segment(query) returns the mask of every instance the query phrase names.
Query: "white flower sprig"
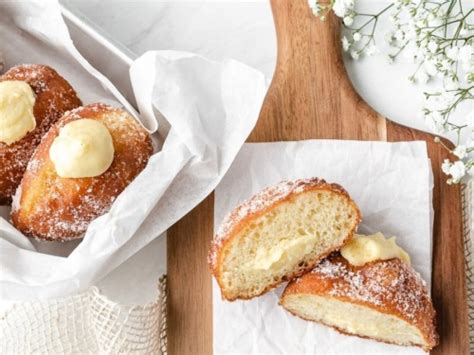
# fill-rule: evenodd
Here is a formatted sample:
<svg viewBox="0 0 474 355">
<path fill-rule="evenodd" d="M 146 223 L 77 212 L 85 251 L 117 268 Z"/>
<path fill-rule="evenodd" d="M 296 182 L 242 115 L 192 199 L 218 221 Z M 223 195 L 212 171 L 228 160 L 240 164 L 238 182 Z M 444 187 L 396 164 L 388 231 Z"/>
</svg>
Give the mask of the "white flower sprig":
<svg viewBox="0 0 474 355">
<path fill-rule="evenodd" d="M 413 60 L 417 65 L 416 71 L 408 78 L 414 83 L 424 84 L 429 81 L 440 80 L 442 84 L 439 90 L 432 92 L 425 92 L 422 112 L 429 129 L 438 135 L 453 132 L 457 138 L 454 150 L 443 144 L 456 158 L 452 161 L 446 160 L 441 168 L 449 177 L 447 183 L 459 183 L 474 175 L 474 61 L 474 1 L 468 0 L 393 0 L 385 7 L 374 14 L 356 12 L 354 0 L 330 0 L 326 2 L 318 0 L 309 0 L 308 2 L 314 14 L 323 20 L 331 10 L 341 19 L 345 29 L 341 40 L 343 49 L 355 60 L 365 55 L 369 56 L 379 52 L 375 39 L 376 28 L 381 15 L 387 14 L 394 27 L 385 37 L 392 50 L 387 56 L 391 63 L 402 53 Z M 453 119 L 452 113 L 456 111 L 467 116 L 466 123 L 461 124 Z M 435 140 L 441 144 L 441 139 Z"/>
</svg>

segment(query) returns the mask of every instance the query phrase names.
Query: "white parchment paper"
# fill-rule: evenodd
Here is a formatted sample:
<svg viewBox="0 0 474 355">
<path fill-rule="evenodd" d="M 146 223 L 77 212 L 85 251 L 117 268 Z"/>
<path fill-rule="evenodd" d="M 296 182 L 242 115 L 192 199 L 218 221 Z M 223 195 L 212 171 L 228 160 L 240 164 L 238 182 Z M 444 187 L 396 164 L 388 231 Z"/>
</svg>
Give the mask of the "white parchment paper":
<svg viewBox="0 0 474 355">
<path fill-rule="evenodd" d="M 114 269 L 176 222 L 210 193 L 221 179 L 256 122 L 266 89 L 265 81 L 261 73 L 232 60 L 217 63 L 189 53 L 169 52 L 149 52 L 134 62 L 131 69 L 131 79 L 139 107 L 145 110 L 139 118 L 143 125 L 151 132 L 157 128 L 157 121 L 162 124 L 155 137 L 161 139 L 160 150 L 152 156 L 147 167 L 115 201 L 109 213 L 92 222 L 82 242 L 55 243 L 33 243 L 13 228 L 8 221 L 8 209 L 0 209 L 0 228 L 0 299 L 19 300 L 63 296 L 86 288 Z M 62 18 L 56 1 L 0 2 L 0 51 L 5 56 L 6 69 L 19 63 L 40 63 L 52 66 L 72 84 L 85 104 L 101 101 L 117 106 L 123 105 L 133 113 L 133 109 L 107 79 L 90 66 L 74 47 Z"/>
<path fill-rule="evenodd" d="M 363 219 L 358 232 L 369 233 L 380 231 L 389 236 L 397 236 L 398 243 L 410 253 L 414 267 L 430 285 L 431 279 L 432 223 L 432 173 L 425 142 L 406 142 L 398 143 L 322 140 L 307 140 L 309 141 L 245 144 L 215 192 L 215 231 L 226 214 L 234 207 L 265 187 L 286 179 L 318 177 L 343 185 L 362 210 Z M 291 315 L 277 304 L 284 286 L 252 300 L 228 302 L 222 300 L 217 283 L 213 280 L 213 337 L 215 354 L 415 354 L 423 354 L 421 349 L 395 346 L 355 337 L 342 335 L 331 329 L 315 323 L 305 321 Z"/>
</svg>

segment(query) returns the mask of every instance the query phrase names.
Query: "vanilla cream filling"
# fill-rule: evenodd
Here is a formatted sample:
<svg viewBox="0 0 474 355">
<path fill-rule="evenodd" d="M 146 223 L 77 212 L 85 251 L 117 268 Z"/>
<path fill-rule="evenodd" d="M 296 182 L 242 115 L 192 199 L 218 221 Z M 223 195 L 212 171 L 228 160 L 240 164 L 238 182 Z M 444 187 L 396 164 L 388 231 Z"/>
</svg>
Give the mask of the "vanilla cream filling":
<svg viewBox="0 0 474 355">
<path fill-rule="evenodd" d="M 410 264 L 410 257 L 403 249 L 396 244 L 396 238 L 392 237 L 387 239 L 381 232 L 368 236 L 355 234 L 354 238 L 341 248 L 340 254 L 351 264 L 355 266 L 361 266 L 372 261 L 379 260 L 386 260 L 394 258 L 397 258 Z"/>
<path fill-rule="evenodd" d="M 23 81 L 4 81 L 0 83 L 0 142 L 5 143 L 9 145 L 20 140 L 36 128 L 36 120 L 33 111 L 35 103 L 35 95 L 30 85 Z"/>
<path fill-rule="evenodd" d="M 295 259 L 300 258 L 304 255 L 310 252 L 314 242 L 314 236 L 310 235 L 305 235 L 282 241 L 268 251 L 263 248 L 257 249 L 255 259 L 250 267 L 261 270 L 278 270 L 294 263 Z"/>
<path fill-rule="evenodd" d="M 55 139 L 50 147 L 49 156 L 55 167 L 57 173 L 60 177 L 67 178 L 82 178 L 99 176 L 105 172 L 111 165 L 114 158 L 114 150 L 113 141 L 109 131 L 104 124 L 96 120 L 86 118 L 73 121 L 67 124 L 61 128 L 59 134 Z"/>
</svg>

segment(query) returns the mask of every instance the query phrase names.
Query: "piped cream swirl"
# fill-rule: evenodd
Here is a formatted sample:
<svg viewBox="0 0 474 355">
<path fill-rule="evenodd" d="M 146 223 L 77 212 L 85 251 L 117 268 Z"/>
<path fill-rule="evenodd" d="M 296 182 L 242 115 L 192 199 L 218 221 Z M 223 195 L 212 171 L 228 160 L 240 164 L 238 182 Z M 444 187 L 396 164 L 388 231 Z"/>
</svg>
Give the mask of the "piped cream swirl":
<svg viewBox="0 0 474 355">
<path fill-rule="evenodd" d="M 4 81 L 0 83 L 0 142 L 10 145 L 20 140 L 36 128 L 36 120 L 34 116 L 35 95 L 30 85 L 23 81 Z"/>
<path fill-rule="evenodd" d="M 96 120 L 85 118 L 70 122 L 61 128 L 59 134 L 55 139 L 50 147 L 49 156 L 55 167 L 57 173 L 60 177 L 67 178 L 82 178 L 99 176 L 108 170 L 112 163 L 114 158 L 114 148 L 112 136 L 106 126 L 102 123 Z"/>
</svg>

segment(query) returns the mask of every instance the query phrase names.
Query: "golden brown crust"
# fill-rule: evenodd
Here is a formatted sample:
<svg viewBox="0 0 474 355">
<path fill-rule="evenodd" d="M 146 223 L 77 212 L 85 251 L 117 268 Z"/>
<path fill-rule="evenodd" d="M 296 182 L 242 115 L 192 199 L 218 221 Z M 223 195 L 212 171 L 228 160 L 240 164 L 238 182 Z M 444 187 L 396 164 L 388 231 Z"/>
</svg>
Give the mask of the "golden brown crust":
<svg viewBox="0 0 474 355">
<path fill-rule="evenodd" d="M 0 172 L 0 205 L 9 204 L 13 195 L 21 180 L 29 160 L 38 144 L 49 129 L 64 113 L 81 105 L 81 102 L 73 89 L 66 80 L 59 75 L 56 71 L 49 67 L 42 65 L 21 65 L 10 69 L 0 77 L 0 81 L 23 81 L 29 84 L 35 93 L 35 103 L 33 111 L 36 121 L 36 128 L 19 141 L 9 145 L 0 142 L 0 165 L 2 168 Z"/>
<path fill-rule="evenodd" d="M 145 167 L 152 152 L 151 138 L 143 128 L 125 111 L 102 104 L 94 104 L 78 108 L 67 113 L 50 129 L 35 152 L 28 166 L 13 204 L 12 219 L 13 224 L 26 235 L 37 238 L 49 240 L 64 240 L 80 238 L 86 230 L 92 220 L 107 212 L 115 199 Z M 57 175 L 53 164 L 49 157 L 49 148 L 63 126 L 68 123 L 83 118 L 94 119 L 100 121 L 107 127 L 112 136 L 114 147 L 114 159 L 110 168 L 100 176 L 88 178 L 62 178 Z"/>
<path fill-rule="evenodd" d="M 343 245 L 351 239 L 362 217 L 360 211 L 355 203 L 345 189 L 340 185 L 333 183 L 327 183 L 324 179 L 316 178 L 304 179 L 288 180 L 267 188 L 258 193 L 232 210 L 224 219 L 218 231 L 211 244 L 208 259 L 211 271 L 220 286 L 223 298 L 229 301 L 233 301 L 237 299 L 249 299 L 259 295 L 250 297 L 242 296 L 236 297 L 226 293 L 221 281 L 221 274 L 219 268 L 222 264 L 225 251 L 232 241 L 242 229 L 249 225 L 252 221 L 274 209 L 283 203 L 291 200 L 301 193 L 320 190 L 332 192 L 344 197 L 348 203 L 352 204 L 357 214 L 356 218 L 356 222 L 345 240 L 339 245 L 325 251 L 320 257 L 281 281 L 277 281 L 266 288 L 260 295 L 265 293 L 279 285 L 283 281 L 288 281 L 303 274 L 314 267 L 318 262 Z"/>
<path fill-rule="evenodd" d="M 429 350 L 438 344 L 438 335 L 436 331 L 436 314 L 424 282 L 416 271 L 408 264 L 398 259 L 371 262 L 365 265 L 357 267 L 350 264 L 338 253 L 333 253 L 311 271 L 301 277 L 290 282 L 285 289 L 281 297 L 280 304 L 284 305 L 286 296 L 304 294 L 321 296 L 368 307 L 382 313 L 397 317 L 416 327 L 420 331 L 426 342 L 425 350 Z M 333 327 L 344 334 L 345 332 L 340 329 Z"/>
</svg>

